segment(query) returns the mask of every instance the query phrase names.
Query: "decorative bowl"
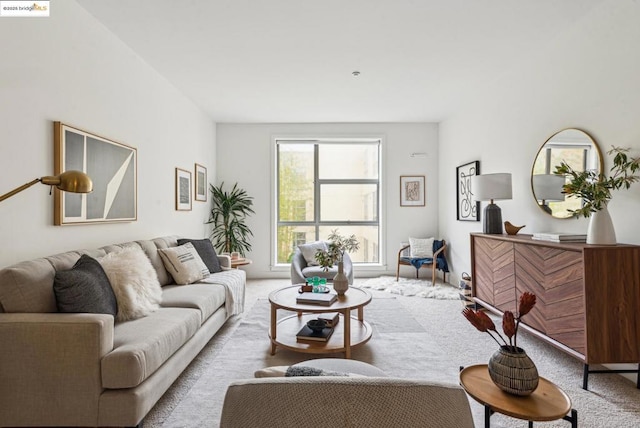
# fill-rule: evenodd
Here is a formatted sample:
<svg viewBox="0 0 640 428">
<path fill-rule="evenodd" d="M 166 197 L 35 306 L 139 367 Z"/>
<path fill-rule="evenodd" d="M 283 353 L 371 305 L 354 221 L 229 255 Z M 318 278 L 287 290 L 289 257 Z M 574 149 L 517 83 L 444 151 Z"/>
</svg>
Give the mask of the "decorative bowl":
<svg viewBox="0 0 640 428">
<path fill-rule="evenodd" d="M 318 319 L 313 319 L 307 322 L 307 326 L 314 332 L 318 333 L 322 331 L 326 326 L 326 322 L 324 320 Z"/>
</svg>

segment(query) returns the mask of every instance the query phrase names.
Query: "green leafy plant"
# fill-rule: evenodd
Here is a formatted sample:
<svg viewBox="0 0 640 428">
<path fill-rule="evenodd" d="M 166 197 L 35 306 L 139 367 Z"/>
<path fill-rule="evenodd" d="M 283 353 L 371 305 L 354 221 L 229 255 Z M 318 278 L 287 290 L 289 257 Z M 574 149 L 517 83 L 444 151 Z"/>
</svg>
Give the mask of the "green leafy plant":
<svg viewBox="0 0 640 428">
<path fill-rule="evenodd" d="M 622 188 L 629 189 L 632 183 L 640 180 L 640 176 L 636 174 L 640 167 L 640 157 L 630 157 L 626 154 L 630 149 L 612 146 L 612 149 L 607 152 L 608 155 L 614 155 L 613 164 L 608 177 L 603 173 L 592 170 L 576 171 L 563 161 L 556 169 L 554 173 L 558 175 L 563 175 L 570 178 L 570 182 L 563 185 L 563 193 L 581 198 L 583 202 L 582 208 L 575 210 L 568 210 L 576 217 L 583 217 L 588 218 L 592 213 L 603 209 L 612 197 L 611 191 Z"/>
<path fill-rule="evenodd" d="M 345 251 L 348 252 L 352 252 L 359 249 L 359 242 L 353 234 L 348 237 L 344 237 L 338 233 L 338 229 L 333 229 L 328 237 L 329 241 L 328 248 L 327 250 L 316 250 L 315 258 L 319 265 L 326 271 L 335 264 L 343 261 Z"/>
<path fill-rule="evenodd" d="M 256 213 L 252 210 L 253 198 L 247 195 L 245 190 L 238 188 L 237 183 L 233 185 L 232 191 L 228 192 L 223 190 L 224 182 L 218 186 L 210 185 L 210 191 L 212 195 L 212 206 L 209 220 L 205 224 L 214 224 L 210 237 L 215 247 L 218 252 L 238 252 L 244 256 L 246 252 L 251 251 L 251 245 L 248 238 L 254 235 L 246 224 L 246 217 L 250 214 Z"/>
</svg>

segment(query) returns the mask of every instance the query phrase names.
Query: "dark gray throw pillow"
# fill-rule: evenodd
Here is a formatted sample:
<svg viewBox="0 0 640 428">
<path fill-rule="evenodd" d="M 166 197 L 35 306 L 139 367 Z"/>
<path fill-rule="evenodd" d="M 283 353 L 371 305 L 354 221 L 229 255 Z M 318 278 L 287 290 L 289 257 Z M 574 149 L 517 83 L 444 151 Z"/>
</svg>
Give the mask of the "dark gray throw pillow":
<svg viewBox="0 0 640 428">
<path fill-rule="evenodd" d="M 187 243 L 191 243 L 194 247 L 198 254 L 205 264 L 211 273 L 221 272 L 222 270 L 216 253 L 210 240 L 208 239 L 202 239 L 198 240 L 192 239 L 178 239 L 177 241 L 178 245 L 183 245 Z"/>
<path fill-rule="evenodd" d="M 69 313 L 101 313 L 116 316 L 117 312 L 117 301 L 107 275 L 98 261 L 87 255 L 82 255 L 70 270 L 56 272 L 53 285 L 58 311 Z"/>
</svg>

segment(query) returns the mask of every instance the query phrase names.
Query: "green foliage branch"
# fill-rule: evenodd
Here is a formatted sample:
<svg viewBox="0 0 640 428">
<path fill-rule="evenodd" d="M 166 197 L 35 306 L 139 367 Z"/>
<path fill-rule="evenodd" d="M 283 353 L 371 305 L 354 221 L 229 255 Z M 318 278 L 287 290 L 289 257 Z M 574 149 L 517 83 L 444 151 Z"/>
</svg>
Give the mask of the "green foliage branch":
<svg viewBox="0 0 640 428">
<path fill-rule="evenodd" d="M 339 234 L 338 229 L 333 229 L 328 237 L 329 242 L 327 250 L 316 250 L 315 258 L 319 265 L 326 271 L 335 264 L 343 261 L 345 251 L 350 253 L 359 249 L 359 243 L 354 234 L 346 237 Z"/>
<path fill-rule="evenodd" d="M 611 191 L 623 188 L 629 189 L 632 183 L 640 180 L 640 176 L 636 174 L 640 167 L 640 157 L 628 157 L 629 148 L 612 147 L 606 154 L 614 156 L 609 177 L 603 173 L 592 170 L 576 171 L 565 162 L 556 167 L 555 174 L 569 177 L 570 181 L 563 186 L 563 193 L 583 199 L 583 204 L 581 208 L 576 210 L 569 210 L 576 218 L 583 217 L 588 218 L 593 213 L 603 209 L 612 197 Z"/>
<path fill-rule="evenodd" d="M 253 198 L 247 195 L 246 191 L 239 188 L 237 183 L 234 184 L 232 189 L 228 192 L 223 189 L 224 181 L 218 186 L 210 185 L 210 191 L 212 195 L 212 206 L 209 219 L 205 224 L 212 224 L 213 226 L 210 238 L 218 252 L 238 252 L 243 256 L 252 249 L 249 237 L 254 235 L 246 223 L 247 215 L 256 213 L 252 210 Z"/>
</svg>

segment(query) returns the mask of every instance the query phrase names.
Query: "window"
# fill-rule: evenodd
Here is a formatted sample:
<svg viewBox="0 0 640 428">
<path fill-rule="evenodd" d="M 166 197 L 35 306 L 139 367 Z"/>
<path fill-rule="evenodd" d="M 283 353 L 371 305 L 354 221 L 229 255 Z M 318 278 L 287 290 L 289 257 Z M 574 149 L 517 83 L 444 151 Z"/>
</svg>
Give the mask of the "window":
<svg viewBox="0 0 640 428">
<path fill-rule="evenodd" d="M 299 140 L 276 140 L 277 169 L 276 174 L 276 205 L 277 209 L 276 234 L 276 264 L 289 263 L 298 244 L 327 238 L 332 229 L 337 229 L 343 235 L 355 234 L 360 243 L 360 250 L 349 255 L 355 263 L 378 263 L 380 259 L 379 249 L 380 233 L 380 141 L 369 139 L 340 141 L 315 139 L 311 141 Z"/>
</svg>

